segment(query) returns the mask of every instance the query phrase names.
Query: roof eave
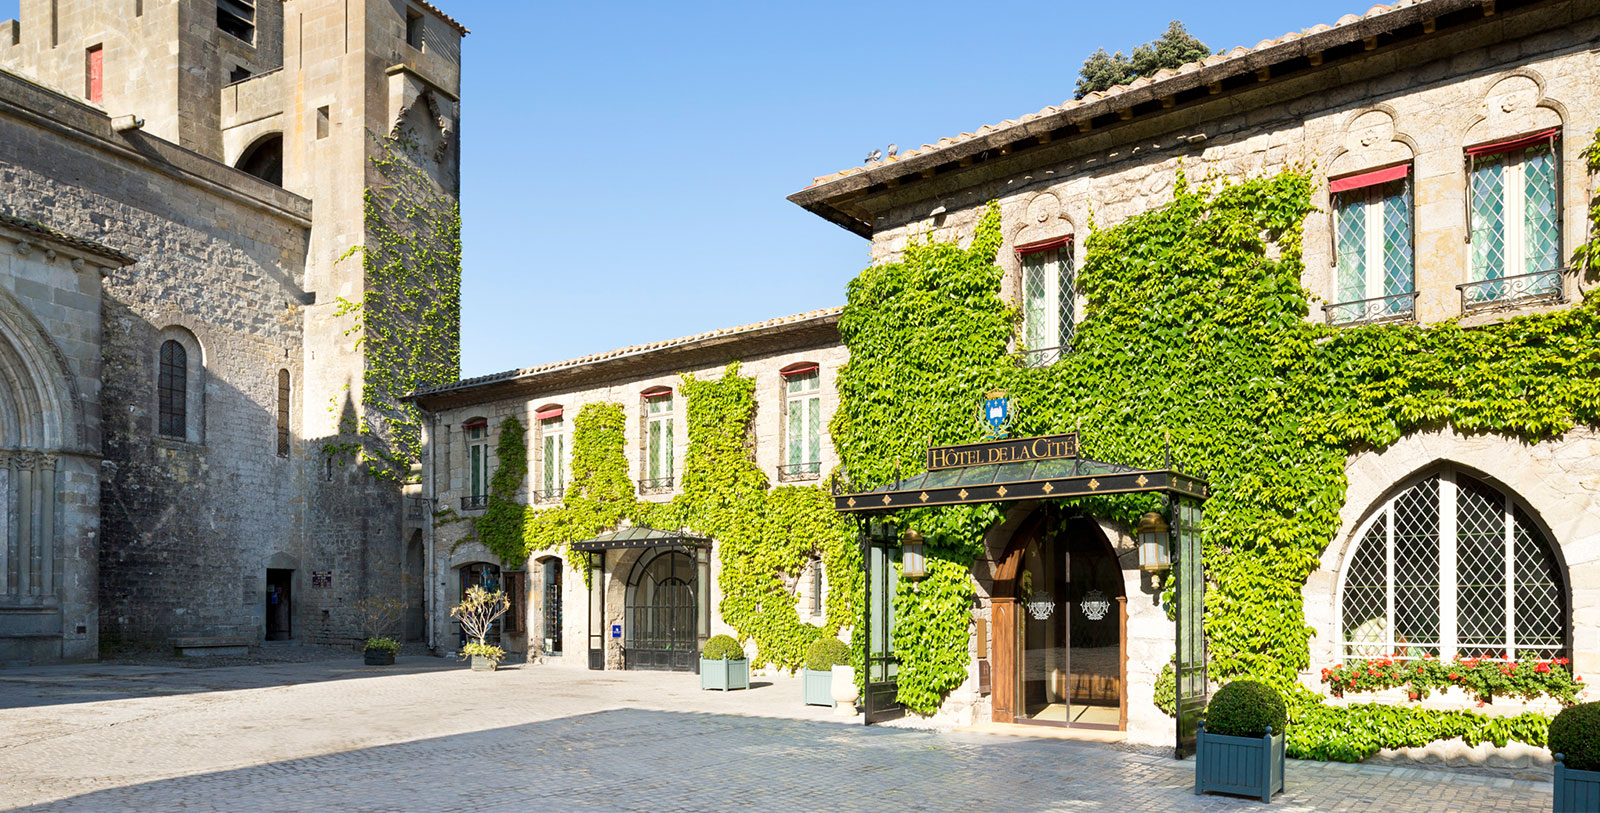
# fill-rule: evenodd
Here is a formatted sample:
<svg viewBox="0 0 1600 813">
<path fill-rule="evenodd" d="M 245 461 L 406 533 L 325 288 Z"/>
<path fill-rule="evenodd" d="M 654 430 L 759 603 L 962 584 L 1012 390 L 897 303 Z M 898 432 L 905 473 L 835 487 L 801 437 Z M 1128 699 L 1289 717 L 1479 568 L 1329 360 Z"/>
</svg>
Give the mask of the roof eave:
<svg viewBox="0 0 1600 813">
<path fill-rule="evenodd" d="M 870 228 L 864 232 L 853 225 L 861 221 L 835 206 L 840 198 L 927 171 L 1053 131 L 1224 80 L 1399 29 L 1466 8 L 1483 6 L 1482 0 L 1424 0 L 1418 3 L 1256 50 L 1222 62 L 1153 81 L 1056 112 L 852 174 L 818 183 L 789 195 L 787 199 L 855 233 L 870 237 Z M 1243 88 L 1223 89 L 1222 95 L 1240 93 Z"/>
</svg>

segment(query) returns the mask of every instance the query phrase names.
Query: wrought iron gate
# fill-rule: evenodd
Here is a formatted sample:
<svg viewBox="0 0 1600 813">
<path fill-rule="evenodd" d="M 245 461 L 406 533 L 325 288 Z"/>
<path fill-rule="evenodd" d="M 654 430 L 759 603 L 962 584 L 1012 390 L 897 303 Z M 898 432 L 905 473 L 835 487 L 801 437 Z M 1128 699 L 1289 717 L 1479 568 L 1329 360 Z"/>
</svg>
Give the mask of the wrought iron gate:
<svg viewBox="0 0 1600 813">
<path fill-rule="evenodd" d="M 662 552 L 639 563 L 627 587 L 625 613 L 626 622 L 623 650 L 625 668 L 694 671 L 698 665 L 698 644 L 695 560 L 688 553 L 676 550 Z"/>
<path fill-rule="evenodd" d="M 1201 531 L 1202 510 L 1199 500 L 1178 495 L 1171 501 L 1172 519 L 1170 524 L 1176 545 L 1173 574 L 1176 579 L 1177 619 L 1175 672 L 1177 720 L 1177 754 L 1180 759 L 1194 751 L 1198 729 L 1208 700 L 1207 655 L 1203 626 L 1204 602 L 1204 574 L 1202 558 Z"/>
<path fill-rule="evenodd" d="M 893 601 L 898 581 L 898 570 L 895 566 L 899 558 L 898 539 L 892 524 L 862 521 L 860 533 L 860 541 L 865 578 L 864 635 L 865 646 L 864 659 L 865 675 L 863 697 L 866 724 L 903 717 L 906 711 L 898 700 L 898 662 L 893 643 Z"/>
</svg>

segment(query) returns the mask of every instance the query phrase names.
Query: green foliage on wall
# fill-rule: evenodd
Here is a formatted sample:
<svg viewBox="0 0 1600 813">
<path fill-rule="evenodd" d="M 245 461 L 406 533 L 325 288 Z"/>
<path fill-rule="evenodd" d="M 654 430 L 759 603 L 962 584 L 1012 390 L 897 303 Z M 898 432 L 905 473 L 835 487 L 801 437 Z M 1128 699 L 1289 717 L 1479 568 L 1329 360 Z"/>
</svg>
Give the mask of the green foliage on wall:
<svg viewBox="0 0 1600 813">
<path fill-rule="evenodd" d="M 513 550 L 490 546 L 508 565 L 523 562 L 532 551 L 556 549 L 616 528 L 624 520 L 659 529 L 685 529 L 714 538 L 720 556 L 721 618 L 738 632 L 740 640 L 754 640 L 758 648 L 753 665 L 775 664 L 791 670 L 801 665 L 806 648 L 821 634 L 834 634 L 853 620 L 861 587 L 859 552 L 849 523 L 834 512 L 828 493 L 817 487 L 781 486 L 771 489 L 765 475 L 755 463 L 751 429 L 755 414 L 754 379 L 740 375 L 740 365 L 730 364 L 720 378 L 703 380 L 684 374 L 680 385 L 687 417 L 688 449 L 683 464 L 680 494 L 669 503 L 639 500 L 628 474 L 624 406 L 613 403 L 589 403 L 580 410 L 572 428 L 572 478 L 560 506 L 533 510 L 506 500 L 506 517 L 514 510 L 522 525 Z M 829 583 L 825 623 L 820 627 L 802 622 L 796 604 L 796 581 L 813 556 L 822 558 Z M 492 491 L 486 520 L 496 512 L 497 496 Z"/>
<path fill-rule="evenodd" d="M 853 485 L 869 487 L 919 471 L 925 446 L 979 439 L 974 410 L 985 391 L 1004 388 L 1013 397 L 1017 435 L 1081 430 L 1080 447 L 1088 458 L 1160 466 L 1169 434 L 1173 459 L 1208 472 L 1213 490 L 1205 514 L 1206 622 L 1213 680 L 1252 677 L 1298 697 L 1297 673 L 1310 663 L 1301 589 L 1339 527 L 1348 454 L 1443 424 L 1536 440 L 1600 420 L 1600 321 L 1594 296 L 1574 308 L 1467 329 L 1454 322 L 1427 327 L 1386 325 L 1335 329 L 1309 319 L 1310 293 L 1303 288 L 1302 223 L 1311 211 L 1311 176 L 1294 171 L 1233 184 L 1190 186 L 1180 174 L 1170 203 L 1089 235 L 1077 285 L 1088 306 L 1069 352 L 1049 367 L 1026 367 L 1006 353 L 1018 314 L 1001 297 L 999 212 L 992 204 L 976 225 L 969 247 L 913 240 L 898 262 L 867 268 L 851 285 L 840 329 L 851 356 L 840 377 L 841 407 L 830 429 Z M 907 511 L 894 520 L 928 537 L 928 578 L 901 584 L 896 603 L 901 702 L 928 713 L 966 676 L 972 563 L 1002 507 Z M 1112 497 L 1078 503 L 1078 510 L 1130 524 L 1150 498 Z"/>
<path fill-rule="evenodd" d="M 475 519 L 476 537 L 508 566 L 519 567 L 526 556 L 523 534 L 526 506 L 516 500 L 517 492 L 521 489 L 527 473 L 527 449 L 524 426 L 515 416 L 509 416 L 500 423 L 498 440 L 495 450 L 497 466 L 489 482 L 488 504 L 484 514 Z"/>
<path fill-rule="evenodd" d="M 376 153 L 370 161 L 381 181 L 368 185 L 363 194 L 366 242 L 344 255 L 361 254 L 365 279 L 365 295 L 359 302 L 338 298 L 334 316 L 355 318 L 346 334 L 357 336 L 357 347 L 365 351 L 360 417 L 353 426 L 342 420 L 339 431 L 350 439 L 332 442 L 323 450 L 332 457 L 359 442 L 358 460 L 372 476 L 397 481 L 410 477 L 412 465 L 421 458 L 422 430 L 417 406 L 401 399 L 419 388 L 450 383 L 459 377 L 461 230 L 459 203 L 435 184 L 422 167 L 415 142 L 405 132 L 392 136 L 369 134 Z"/>
</svg>

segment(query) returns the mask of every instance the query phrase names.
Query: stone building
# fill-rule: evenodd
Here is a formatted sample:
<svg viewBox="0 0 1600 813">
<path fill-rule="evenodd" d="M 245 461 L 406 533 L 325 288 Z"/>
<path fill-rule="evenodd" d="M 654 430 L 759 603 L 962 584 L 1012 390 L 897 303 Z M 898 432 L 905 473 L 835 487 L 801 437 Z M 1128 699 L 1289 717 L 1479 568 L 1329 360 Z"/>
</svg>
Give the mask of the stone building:
<svg viewBox="0 0 1600 813">
<path fill-rule="evenodd" d="M 834 308 L 606 352 L 425 389 L 415 396 L 428 418 L 429 435 L 422 483 L 443 521 L 433 524 L 429 541 L 430 635 L 440 649 L 455 649 L 463 641 L 447 610 L 475 583 L 507 589 L 514 605 L 497 633 L 503 648 L 543 658 L 547 664 L 577 668 L 697 668 L 691 659 L 709 634 L 734 633 L 719 615 L 721 550 L 716 539 L 670 543 L 655 539 L 622 540 L 594 556 L 593 592 L 585 584 L 586 557 L 564 545 L 532 553 L 525 565 L 513 571 L 475 537 L 469 521 L 485 514 L 490 477 L 501 464 L 494 451 L 504 420 L 513 416 L 525 429 L 528 450 L 527 477 L 512 499 L 537 511 L 559 507 L 571 482 L 575 419 L 587 404 L 615 404 L 623 410 L 628 476 L 640 500 L 665 503 L 680 493 L 689 443 L 689 409 L 681 389 L 684 374 L 703 380 L 722 376 L 730 362 L 740 362 L 739 375 L 754 378 L 756 410 L 749 441 L 755 462 L 770 484 L 821 485 L 837 461 L 826 428 L 836 406 L 835 379 L 846 357 L 836 329 L 840 311 Z M 802 623 L 818 623 L 828 582 L 820 561 L 813 561 L 793 580 L 792 591 Z M 656 593 L 674 599 L 651 602 L 641 597 L 654 585 L 670 582 L 679 589 Z M 675 614 L 698 619 L 692 628 L 666 620 Z"/>
<path fill-rule="evenodd" d="M 420 619 L 421 586 L 404 549 L 405 415 L 389 392 L 456 377 L 459 267 L 426 269 L 446 297 L 435 344 L 399 353 L 379 339 L 356 344 L 358 320 L 418 325 L 420 310 L 385 296 L 380 228 L 409 233 L 415 240 L 460 238 L 432 221 L 405 223 L 386 203 L 396 194 L 420 195 L 422 208 L 453 215 L 457 196 L 461 26 L 429 3 L 410 0 L 128 0 L 124 2 L 23 1 L 20 21 L 0 22 L 0 209 L 7 313 L 33 313 L 35 329 L 7 332 L 4 351 L 28 363 L 4 397 L 47 406 L 43 425 L 0 425 L 0 445 L 11 457 L 7 588 L 0 595 L 0 663 L 95 658 L 99 639 L 232 647 L 272 640 L 343 641 L 361 635 L 355 605 L 370 596 L 409 600 Z"/>
<path fill-rule="evenodd" d="M 1577 306 L 1590 283 L 1566 267 L 1573 249 L 1587 242 L 1592 182 L 1583 154 L 1600 124 L 1600 70 L 1593 44 L 1600 36 L 1600 4 L 1587 0 L 1416 0 L 1387 6 L 1256 44 L 821 178 L 789 199 L 871 242 L 875 261 L 893 260 L 915 239 L 968 240 L 988 201 L 998 201 L 1002 218 L 1004 294 L 1024 315 L 1016 344 L 1043 365 L 1071 351 L 1072 330 L 1087 304 L 1073 282 L 1088 234 L 1170 201 L 1177 174 L 1244 179 L 1302 165 L 1314 174 L 1316 208 L 1304 224 L 1305 286 L 1323 303 L 1309 317 L 1338 326 L 1386 321 L 1432 325 L 1454 319 L 1467 329 Z M 1570 656 L 1575 671 L 1592 676 L 1600 671 L 1600 434 L 1586 426 L 1536 444 L 1490 432 L 1467 435 L 1446 427 L 1409 434 L 1388 447 L 1350 454 L 1341 527 L 1303 591 L 1307 623 L 1316 630 L 1307 685 L 1320 691 L 1314 674 L 1347 658 L 1387 654 L 1425 639 L 1440 656 Z M 1022 503 L 989 531 L 972 573 L 979 594 L 978 623 L 990 622 L 995 602 L 1017 599 L 996 593 L 995 572 L 1012 556 L 1064 544 L 1120 573 L 1106 589 L 1130 600 L 1118 659 L 1103 665 L 1115 691 L 1098 722 L 1143 742 L 1172 743 L 1173 723 L 1151 702 L 1159 671 L 1173 654 L 1175 628 L 1152 598 L 1155 585 L 1138 569 L 1132 528 L 1086 516 L 1073 539 L 1031 540 L 1025 532 L 1034 508 Z M 946 700 L 943 713 L 956 721 L 1049 719 L 1060 707 L 997 707 L 1000 684 L 1020 679 L 994 670 L 995 694 L 981 677 L 994 662 L 1028 663 L 1016 637 L 974 632 L 967 681 Z M 1498 593 L 1467 585 L 1470 556 L 1499 563 Z M 1432 609 L 1403 585 L 1418 579 L 1438 592 Z M 1397 522 L 1432 531 L 1393 532 Z"/>
</svg>

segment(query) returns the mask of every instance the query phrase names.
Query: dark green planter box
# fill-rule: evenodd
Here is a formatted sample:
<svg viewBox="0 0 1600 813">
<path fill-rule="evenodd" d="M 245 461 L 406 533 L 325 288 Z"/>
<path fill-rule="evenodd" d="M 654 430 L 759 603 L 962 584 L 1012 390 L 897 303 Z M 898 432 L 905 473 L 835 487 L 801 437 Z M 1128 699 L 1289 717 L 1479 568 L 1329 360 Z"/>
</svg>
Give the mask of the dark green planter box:
<svg viewBox="0 0 1600 813">
<path fill-rule="evenodd" d="M 384 665 L 393 665 L 395 658 L 395 653 L 389 651 L 370 649 L 364 649 L 364 664 L 369 665 L 381 666 Z"/>
<path fill-rule="evenodd" d="M 803 697 L 805 705 L 835 706 L 831 690 L 832 671 L 817 671 L 803 668 Z"/>
<path fill-rule="evenodd" d="M 1202 723 L 1198 732 L 1195 759 L 1195 794 L 1211 792 L 1257 797 L 1269 803 L 1272 795 L 1284 790 L 1285 758 L 1284 734 L 1271 732 L 1261 737 L 1241 737 L 1207 734 Z"/>
<path fill-rule="evenodd" d="M 1592 771 L 1567 768 L 1564 764 L 1564 756 L 1558 753 L 1555 757 L 1553 791 L 1553 812 L 1558 813 L 1600 813 L 1600 771 Z"/>
<path fill-rule="evenodd" d="M 702 689 L 724 690 L 749 689 L 749 663 L 748 659 L 728 660 L 711 660 L 700 658 L 700 680 Z"/>
</svg>

